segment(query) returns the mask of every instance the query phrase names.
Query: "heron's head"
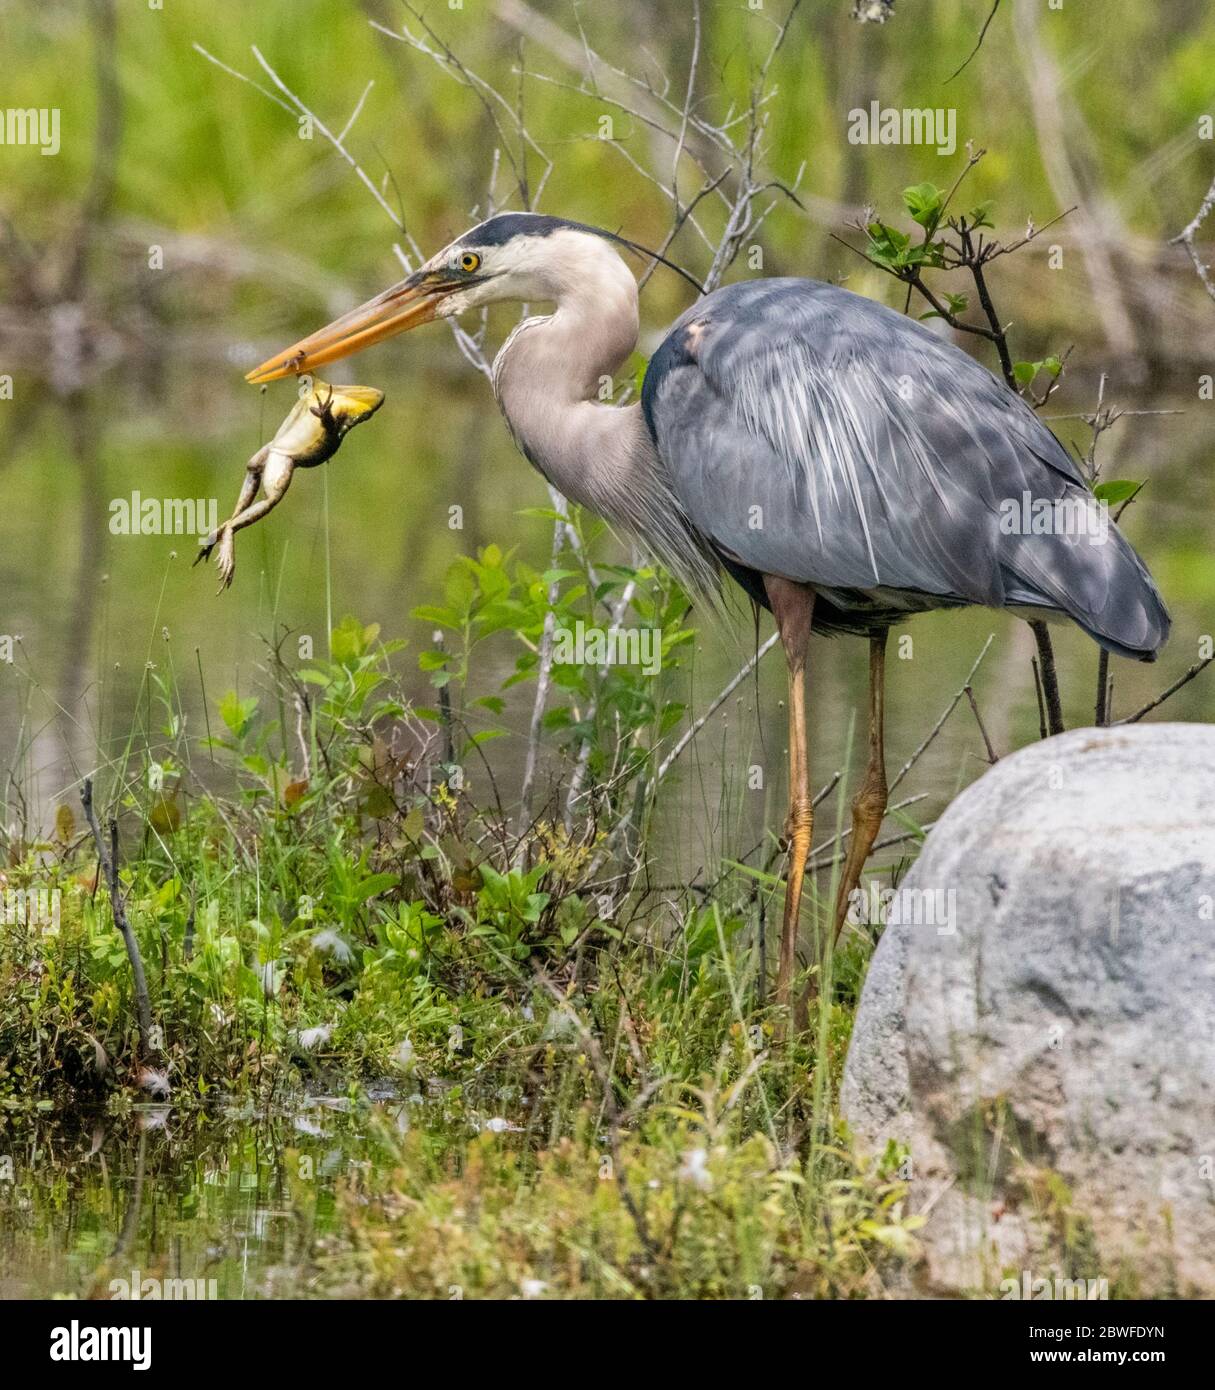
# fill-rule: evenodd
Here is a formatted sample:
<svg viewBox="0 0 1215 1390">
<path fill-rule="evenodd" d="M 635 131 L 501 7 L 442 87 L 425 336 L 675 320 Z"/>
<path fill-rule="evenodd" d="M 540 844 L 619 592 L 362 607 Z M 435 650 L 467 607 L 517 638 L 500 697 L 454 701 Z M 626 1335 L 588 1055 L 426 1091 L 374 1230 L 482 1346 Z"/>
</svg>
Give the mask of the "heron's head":
<svg viewBox="0 0 1215 1390">
<path fill-rule="evenodd" d="M 615 235 L 561 218 L 527 213 L 506 213 L 493 217 L 464 233 L 404 280 L 263 363 L 246 377 L 257 384 L 309 371 L 435 319 L 451 317 L 487 304 L 505 301 L 536 303 L 556 301 L 583 288 L 594 295 L 636 295 L 635 280 L 611 244 L 633 245 Z"/>
</svg>

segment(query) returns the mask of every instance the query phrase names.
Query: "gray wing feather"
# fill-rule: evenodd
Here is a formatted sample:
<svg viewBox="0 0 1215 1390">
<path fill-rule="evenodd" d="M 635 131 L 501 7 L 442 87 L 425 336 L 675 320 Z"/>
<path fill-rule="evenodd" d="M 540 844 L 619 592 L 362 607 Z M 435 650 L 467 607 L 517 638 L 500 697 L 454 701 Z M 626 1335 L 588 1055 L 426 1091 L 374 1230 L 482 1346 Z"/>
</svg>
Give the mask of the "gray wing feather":
<svg viewBox="0 0 1215 1390">
<path fill-rule="evenodd" d="M 643 407 L 672 488 L 692 521 L 718 549 L 751 569 L 803 580 L 837 596 L 850 591 L 910 607 L 940 603 L 1021 604 L 1062 610 L 1113 649 L 1139 655 L 1154 652 L 1168 634 L 1168 616 L 1146 569 L 1116 528 L 1102 529 L 1099 511 L 1073 460 L 1023 401 L 968 355 L 903 315 L 840 288 L 806 280 L 764 280 L 725 287 L 696 304 L 679 320 L 652 360 L 643 389 Z M 1085 512 L 1091 534 L 1018 534 L 1007 531 L 1010 502 L 1061 501 Z"/>
</svg>

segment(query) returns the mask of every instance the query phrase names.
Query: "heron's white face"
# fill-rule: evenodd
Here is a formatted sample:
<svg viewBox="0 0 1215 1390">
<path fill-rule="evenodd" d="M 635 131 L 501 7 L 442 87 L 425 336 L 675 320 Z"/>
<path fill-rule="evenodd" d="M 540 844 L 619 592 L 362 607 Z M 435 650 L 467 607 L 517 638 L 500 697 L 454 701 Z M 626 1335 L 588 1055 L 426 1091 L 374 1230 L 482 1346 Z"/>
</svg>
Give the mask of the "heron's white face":
<svg viewBox="0 0 1215 1390">
<path fill-rule="evenodd" d="M 246 377 L 256 384 L 314 369 L 436 318 L 449 318 L 488 304 L 506 301 L 532 303 L 559 302 L 568 296 L 584 293 L 602 301 L 636 297 L 636 284 L 630 271 L 609 243 L 600 236 L 557 219 L 524 214 L 506 214 L 489 220 L 455 240 L 403 281 L 262 364 Z"/>
<path fill-rule="evenodd" d="M 546 235 L 521 234 L 499 244 L 479 244 L 475 229 L 438 254 L 425 268 L 470 275 L 474 283 L 463 286 L 441 301 L 435 317 L 452 317 L 487 304 L 505 302 L 540 304 L 556 301 L 590 287 L 601 292 L 606 286 L 635 288 L 633 277 L 612 247 L 599 236 L 572 228 L 561 228 Z"/>
</svg>

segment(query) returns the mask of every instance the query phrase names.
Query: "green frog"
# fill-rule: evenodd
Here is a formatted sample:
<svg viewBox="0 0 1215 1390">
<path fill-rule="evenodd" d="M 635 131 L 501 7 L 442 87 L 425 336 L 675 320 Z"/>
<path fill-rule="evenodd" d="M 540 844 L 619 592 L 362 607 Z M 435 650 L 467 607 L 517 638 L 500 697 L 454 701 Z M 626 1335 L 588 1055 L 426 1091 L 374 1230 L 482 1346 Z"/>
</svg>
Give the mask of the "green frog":
<svg viewBox="0 0 1215 1390">
<path fill-rule="evenodd" d="M 221 582 L 220 592 L 231 584 L 235 569 L 234 532 L 259 520 L 277 505 L 287 490 L 296 467 L 310 468 L 323 464 L 335 454 L 348 431 L 372 417 L 384 401 L 383 391 L 367 386 L 335 386 L 316 380 L 308 393 L 301 396 L 271 441 L 256 452 L 247 464 L 245 479 L 232 516 L 200 541 L 200 549 L 194 564 L 207 559 L 218 545 L 217 566 Z M 259 490 L 265 493 L 261 500 L 255 501 Z"/>
</svg>

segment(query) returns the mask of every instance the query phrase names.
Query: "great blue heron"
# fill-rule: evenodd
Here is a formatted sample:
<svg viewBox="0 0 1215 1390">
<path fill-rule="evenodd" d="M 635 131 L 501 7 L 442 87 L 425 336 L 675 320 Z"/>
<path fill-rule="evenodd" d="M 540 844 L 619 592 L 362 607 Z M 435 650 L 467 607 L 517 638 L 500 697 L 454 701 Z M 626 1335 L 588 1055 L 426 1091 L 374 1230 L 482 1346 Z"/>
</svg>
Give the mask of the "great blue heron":
<svg viewBox="0 0 1215 1390">
<path fill-rule="evenodd" d="M 789 680 L 788 869 L 777 981 L 777 1001 L 789 1003 L 802 885 L 813 823 L 805 719 L 805 672 L 810 631 L 858 633 L 870 641 L 868 766 L 852 807 L 852 835 L 835 906 L 836 935 L 887 807 L 883 743 L 884 653 L 889 627 L 917 611 L 971 604 L 1020 609 L 1033 618 L 1066 616 L 1119 656 L 1152 659 L 1168 635 L 1169 615 L 1143 563 L 1105 516 L 1072 459 L 1024 401 L 969 356 L 910 319 L 842 288 L 808 279 L 760 279 L 729 285 L 704 296 L 679 318 L 649 363 L 639 402 L 619 407 L 602 404 L 599 394 L 637 346 L 638 288 L 612 233 L 553 216 L 507 212 L 471 228 L 403 281 L 261 365 L 247 377 L 256 384 L 316 368 L 421 324 L 501 300 L 555 305 L 553 312 L 519 322 L 493 362 L 493 389 L 519 449 L 560 492 L 637 537 L 695 593 L 715 593 L 722 568 L 774 616 L 787 660 Z"/>
</svg>

